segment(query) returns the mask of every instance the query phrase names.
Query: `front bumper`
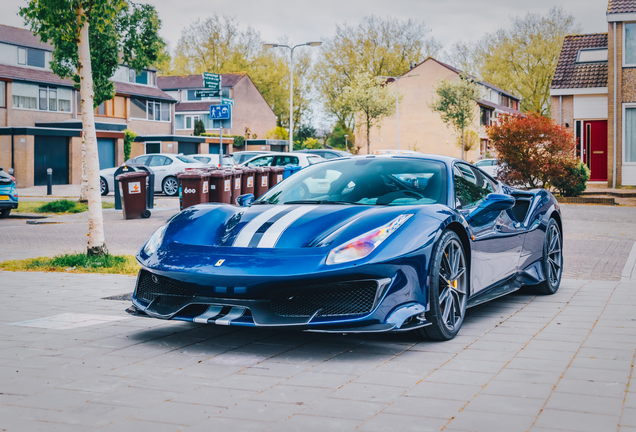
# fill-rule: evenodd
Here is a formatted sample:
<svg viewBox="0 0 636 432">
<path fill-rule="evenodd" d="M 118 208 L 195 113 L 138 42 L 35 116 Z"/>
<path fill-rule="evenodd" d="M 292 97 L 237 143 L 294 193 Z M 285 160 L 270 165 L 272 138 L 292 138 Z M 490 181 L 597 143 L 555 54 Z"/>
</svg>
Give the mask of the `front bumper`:
<svg viewBox="0 0 636 432">
<path fill-rule="evenodd" d="M 365 274 L 359 271 L 353 274 L 327 278 L 309 278 L 260 283 L 249 286 L 238 286 L 224 278 L 224 284 L 234 286 L 215 286 L 187 281 L 188 277 L 182 275 L 181 280 L 160 274 L 156 270 L 142 269 L 139 273 L 132 306 L 126 311 L 133 315 L 211 324 L 250 327 L 282 327 L 302 330 L 343 333 L 401 331 L 422 327 L 429 324 L 424 320 L 425 302 L 418 278 L 413 273 L 398 266 L 383 265 L 383 270 L 391 273 L 383 275 L 376 270 Z"/>
</svg>

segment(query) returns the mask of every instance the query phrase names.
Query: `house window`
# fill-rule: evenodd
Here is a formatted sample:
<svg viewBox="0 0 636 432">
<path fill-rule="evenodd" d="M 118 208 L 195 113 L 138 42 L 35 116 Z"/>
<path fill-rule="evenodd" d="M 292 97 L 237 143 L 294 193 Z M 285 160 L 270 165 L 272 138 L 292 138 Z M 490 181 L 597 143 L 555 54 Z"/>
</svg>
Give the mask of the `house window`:
<svg viewBox="0 0 636 432">
<path fill-rule="evenodd" d="M 52 111 L 56 111 L 58 110 L 58 106 L 57 89 L 49 89 L 49 110 Z"/>
<path fill-rule="evenodd" d="M 624 120 L 625 124 L 624 131 L 625 135 L 624 140 L 624 162 L 629 163 L 636 163 L 636 107 L 630 107 L 625 109 L 625 116 Z"/>
<path fill-rule="evenodd" d="M 47 105 L 48 107 L 47 100 L 47 88 L 40 88 L 39 91 L 39 109 L 42 110 L 47 110 Z"/>
<path fill-rule="evenodd" d="M 27 65 L 41 68 L 45 68 L 45 51 L 43 50 L 28 48 L 27 51 Z"/>
<path fill-rule="evenodd" d="M 577 63 L 596 62 L 604 62 L 608 60 L 608 49 L 605 48 L 601 49 L 579 49 L 576 61 Z"/>
<path fill-rule="evenodd" d="M 168 102 L 150 101 L 138 98 L 131 98 L 131 118 L 144 119 L 158 121 L 170 121 L 170 106 Z M 169 113 L 163 118 L 162 113 Z"/>
<path fill-rule="evenodd" d="M 196 97 L 195 94 L 195 90 L 189 90 L 187 91 L 188 99 L 186 100 L 191 101 L 199 101 L 203 98 L 199 97 Z"/>
<path fill-rule="evenodd" d="M 490 126 L 491 124 L 491 118 L 492 110 L 481 107 L 480 124 L 482 126 Z"/>
<path fill-rule="evenodd" d="M 6 82 L 2 81 L 0 81 L 0 107 L 6 107 Z"/>
<path fill-rule="evenodd" d="M 624 65 L 636 66 L 636 23 L 626 23 L 625 26 L 624 61 Z"/>
<path fill-rule="evenodd" d="M 206 116 L 197 114 L 192 115 L 177 114 L 175 117 L 175 129 L 190 130 L 194 129 L 194 124 L 198 119 L 202 119 L 207 130 L 209 124 L 206 124 Z"/>
<path fill-rule="evenodd" d="M 116 96 L 112 99 L 104 102 L 95 110 L 95 114 L 101 116 L 120 118 L 126 118 L 126 101 L 124 97 Z"/>
<path fill-rule="evenodd" d="M 18 48 L 18 64 L 21 65 L 26 65 L 26 59 L 27 55 L 26 52 L 26 48 Z"/>
</svg>

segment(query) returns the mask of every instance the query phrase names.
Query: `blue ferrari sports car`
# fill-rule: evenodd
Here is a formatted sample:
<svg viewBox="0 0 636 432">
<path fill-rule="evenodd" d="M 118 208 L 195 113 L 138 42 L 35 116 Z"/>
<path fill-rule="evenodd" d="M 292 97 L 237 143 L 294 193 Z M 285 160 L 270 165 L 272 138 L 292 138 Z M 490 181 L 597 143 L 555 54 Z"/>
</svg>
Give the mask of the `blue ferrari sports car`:
<svg viewBox="0 0 636 432">
<path fill-rule="evenodd" d="M 468 308 L 530 285 L 537 294 L 552 294 L 559 288 L 563 266 L 561 214 L 556 200 L 547 190 L 519 190 L 507 186 L 460 159 L 430 155 L 375 155 L 333 160 L 310 166 L 273 187 L 257 201 L 251 194 L 237 197 L 237 205 L 203 204 L 183 210 L 152 235 L 137 255 L 141 267 L 129 313 L 139 316 L 247 327 L 280 327 L 336 333 L 414 331 L 432 340 L 450 340 L 458 333 Z"/>
</svg>

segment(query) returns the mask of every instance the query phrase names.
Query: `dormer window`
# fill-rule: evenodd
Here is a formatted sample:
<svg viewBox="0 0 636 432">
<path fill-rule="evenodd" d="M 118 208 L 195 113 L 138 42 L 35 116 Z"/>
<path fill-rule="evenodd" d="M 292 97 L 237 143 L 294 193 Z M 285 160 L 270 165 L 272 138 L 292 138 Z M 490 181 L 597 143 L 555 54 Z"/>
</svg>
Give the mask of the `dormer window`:
<svg viewBox="0 0 636 432">
<path fill-rule="evenodd" d="M 580 49 L 578 53 L 576 62 L 579 63 L 602 62 L 606 62 L 608 59 L 608 48 L 602 48 L 600 49 Z"/>
</svg>

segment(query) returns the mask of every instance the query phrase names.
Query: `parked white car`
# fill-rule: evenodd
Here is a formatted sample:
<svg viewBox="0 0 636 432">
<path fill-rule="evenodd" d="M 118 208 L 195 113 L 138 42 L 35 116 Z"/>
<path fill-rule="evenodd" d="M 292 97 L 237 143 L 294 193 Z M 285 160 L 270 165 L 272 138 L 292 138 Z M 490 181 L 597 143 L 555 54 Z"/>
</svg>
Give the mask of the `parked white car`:
<svg viewBox="0 0 636 432">
<path fill-rule="evenodd" d="M 484 159 L 477 161 L 474 165 L 478 167 L 483 171 L 494 178 L 498 175 L 499 167 L 498 160 L 493 158 Z"/>
<path fill-rule="evenodd" d="M 240 165 L 249 160 L 257 156 L 265 154 L 270 154 L 275 152 L 269 151 L 255 151 L 252 150 L 248 151 L 233 152 L 232 155 L 236 162 Z"/>
<path fill-rule="evenodd" d="M 268 166 L 298 165 L 303 168 L 316 163 L 324 162 L 326 159 L 317 155 L 311 154 L 278 152 L 274 153 L 270 153 L 252 158 L 242 164 L 241 166 L 253 167 Z"/>
<path fill-rule="evenodd" d="M 193 154 L 189 156 L 201 162 L 212 166 L 221 167 L 233 167 L 238 166 L 232 155 L 225 155 L 221 158 L 219 154 Z"/>
<path fill-rule="evenodd" d="M 136 157 L 128 161 L 123 165 L 144 165 L 150 167 L 153 171 L 155 175 L 155 183 L 154 188 L 155 192 L 162 192 L 169 196 L 174 196 L 178 194 L 178 182 L 176 176 L 179 173 L 189 169 L 205 168 L 210 166 L 191 157 L 180 154 L 147 154 Z M 100 182 L 101 194 L 105 195 L 114 190 L 114 174 L 118 167 L 105 169 L 100 171 Z"/>
</svg>

